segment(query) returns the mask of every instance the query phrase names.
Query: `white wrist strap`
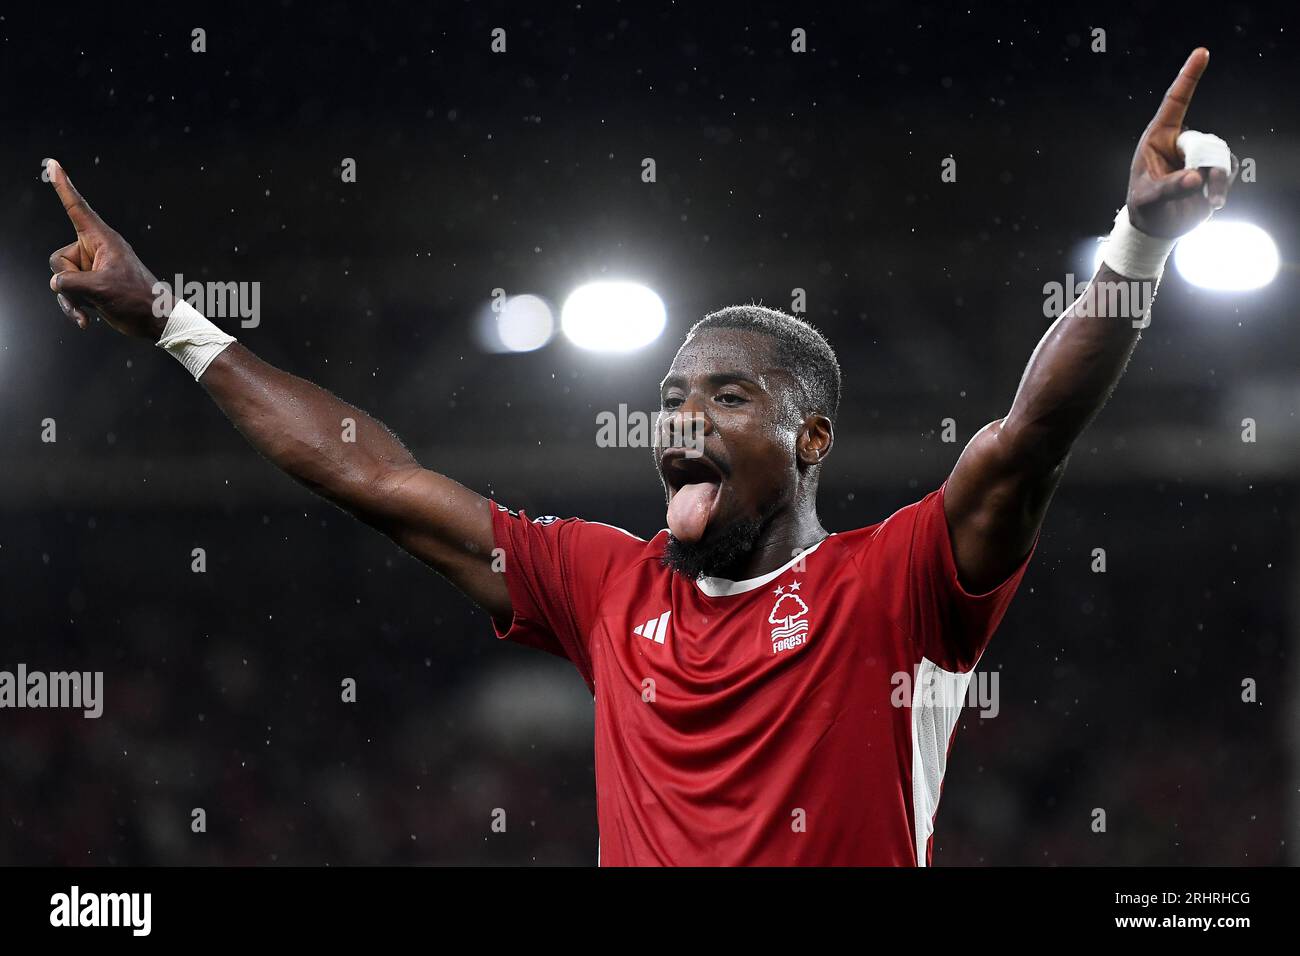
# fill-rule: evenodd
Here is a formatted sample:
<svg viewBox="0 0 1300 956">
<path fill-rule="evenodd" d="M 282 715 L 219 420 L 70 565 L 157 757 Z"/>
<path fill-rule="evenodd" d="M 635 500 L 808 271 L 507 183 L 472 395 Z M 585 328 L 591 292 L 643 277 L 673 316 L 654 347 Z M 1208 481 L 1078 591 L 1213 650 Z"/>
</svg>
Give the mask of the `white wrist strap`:
<svg viewBox="0 0 1300 956">
<path fill-rule="evenodd" d="M 181 362 L 197 381 L 217 355 L 236 339 L 222 330 L 182 299 L 176 302 L 157 345 L 166 350 Z"/>
<path fill-rule="evenodd" d="M 1120 209 L 1115 218 L 1113 231 L 1103 243 L 1102 262 L 1120 275 L 1132 279 L 1160 279 L 1168 256 L 1177 242 L 1177 238 L 1153 237 L 1141 232 L 1132 225 L 1129 219 L 1127 205 Z"/>
</svg>

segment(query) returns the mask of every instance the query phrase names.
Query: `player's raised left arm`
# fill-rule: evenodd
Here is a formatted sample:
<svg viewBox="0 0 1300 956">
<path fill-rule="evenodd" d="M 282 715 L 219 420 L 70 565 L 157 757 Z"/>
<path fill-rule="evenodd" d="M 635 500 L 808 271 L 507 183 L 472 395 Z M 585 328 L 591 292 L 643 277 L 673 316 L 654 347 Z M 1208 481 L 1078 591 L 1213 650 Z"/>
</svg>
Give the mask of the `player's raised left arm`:
<svg viewBox="0 0 1300 956">
<path fill-rule="evenodd" d="M 1075 440 L 1103 406 L 1123 373 L 1144 324 L 1143 318 L 1159 278 L 1134 277 L 1146 270 L 1138 264 L 1162 260 L 1173 240 L 1194 228 L 1225 202 L 1231 173 L 1218 167 L 1186 168 L 1177 142 L 1191 97 L 1208 61 L 1208 51 L 1200 47 L 1191 53 L 1141 138 L 1134 156 L 1127 193 L 1128 235 L 1113 234 L 1103 263 L 1082 296 L 1050 327 L 1033 352 L 1007 416 L 984 427 L 968 444 L 949 478 L 945 494 L 945 509 L 960 581 L 969 592 L 982 593 L 997 586 L 1022 562 L 1032 545 Z"/>
</svg>

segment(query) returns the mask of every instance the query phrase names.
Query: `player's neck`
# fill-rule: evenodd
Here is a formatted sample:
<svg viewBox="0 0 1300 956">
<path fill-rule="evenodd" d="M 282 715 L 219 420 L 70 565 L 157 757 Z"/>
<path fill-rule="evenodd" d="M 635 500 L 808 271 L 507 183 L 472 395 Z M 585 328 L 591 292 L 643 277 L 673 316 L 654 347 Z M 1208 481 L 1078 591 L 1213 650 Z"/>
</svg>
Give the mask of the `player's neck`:
<svg viewBox="0 0 1300 956">
<path fill-rule="evenodd" d="M 763 576 L 788 564 L 801 552 L 814 546 L 826 537 L 827 533 L 821 525 L 813 508 L 778 513 L 769 524 L 752 550 L 733 566 L 715 575 L 730 580 L 741 581 Z"/>
</svg>

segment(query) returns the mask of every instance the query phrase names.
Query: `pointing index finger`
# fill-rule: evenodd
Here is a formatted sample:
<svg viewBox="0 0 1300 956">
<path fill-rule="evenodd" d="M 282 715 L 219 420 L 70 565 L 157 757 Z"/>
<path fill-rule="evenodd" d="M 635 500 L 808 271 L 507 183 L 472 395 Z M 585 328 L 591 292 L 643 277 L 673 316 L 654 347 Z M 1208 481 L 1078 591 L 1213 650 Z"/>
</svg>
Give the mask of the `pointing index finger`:
<svg viewBox="0 0 1300 956">
<path fill-rule="evenodd" d="M 1171 127 L 1177 129 L 1181 127 L 1196 86 L 1208 63 L 1209 51 L 1203 47 L 1198 47 L 1189 56 L 1173 83 L 1169 88 L 1164 97 L 1153 121 L 1152 126 Z"/>
<path fill-rule="evenodd" d="M 52 159 L 49 164 L 50 180 L 78 234 L 88 233 L 104 227 L 104 223 L 92 209 L 77 190 L 57 160 Z"/>
</svg>

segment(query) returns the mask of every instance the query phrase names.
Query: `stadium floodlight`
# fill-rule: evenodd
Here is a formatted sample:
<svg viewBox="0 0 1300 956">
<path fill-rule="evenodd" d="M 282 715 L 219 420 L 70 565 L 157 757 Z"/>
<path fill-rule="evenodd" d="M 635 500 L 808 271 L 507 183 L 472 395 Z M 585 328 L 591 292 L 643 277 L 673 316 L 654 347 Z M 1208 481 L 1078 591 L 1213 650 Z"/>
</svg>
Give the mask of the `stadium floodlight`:
<svg viewBox="0 0 1300 956">
<path fill-rule="evenodd" d="M 497 333 L 502 345 L 506 350 L 517 353 L 533 351 L 542 347 L 550 340 L 555 330 L 555 322 L 551 308 L 543 298 L 528 293 L 507 298 L 498 318 Z"/>
<path fill-rule="evenodd" d="M 1181 276 L 1190 283 L 1201 288 L 1222 291 L 1246 291 L 1263 287 L 1275 279 L 1279 266 L 1279 255 L 1276 245 L 1268 232 L 1255 224 L 1243 221 L 1224 221 L 1210 220 L 1183 237 L 1175 248 L 1174 263 Z"/>
<path fill-rule="evenodd" d="M 1184 280 L 1197 287 L 1219 291 L 1247 291 L 1263 287 L 1273 281 L 1279 269 L 1280 259 L 1276 245 L 1268 232 L 1255 224 L 1243 221 L 1222 221 L 1211 219 L 1180 239 L 1173 253 L 1173 265 Z M 1102 243 L 1098 242 L 1091 249 L 1093 275 L 1100 266 L 1103 252 Z"/>
<path fill-rule="evenodd" d="M 660 297 L 646 286 L 631 281 L 600 281 L 581 286 L 570 294 L 561 311 L 561 327 L 565 334 L 575 345 L 588 350 L 604 352 L 629 352 L 648 345 L 660 336 L 666 324 L 666 309 Z"/>
</svg>

